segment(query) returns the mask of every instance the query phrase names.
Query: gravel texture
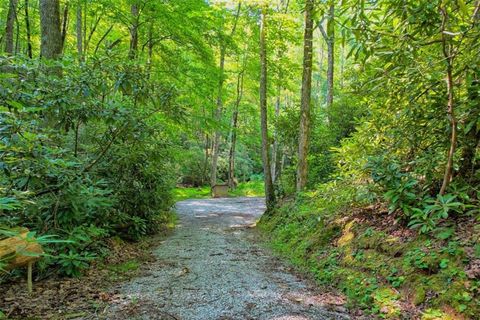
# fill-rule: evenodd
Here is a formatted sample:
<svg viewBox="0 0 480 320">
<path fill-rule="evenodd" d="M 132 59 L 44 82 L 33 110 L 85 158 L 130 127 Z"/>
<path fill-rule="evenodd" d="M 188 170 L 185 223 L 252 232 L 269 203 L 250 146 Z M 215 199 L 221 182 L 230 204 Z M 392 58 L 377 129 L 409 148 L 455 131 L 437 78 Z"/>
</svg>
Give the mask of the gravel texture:
<svg viewBox="0 0 480 320">
<path fill-rule="evenodd" d="M 264 198 L 229 198 L 223 199 L 189 200 L 177 203 L 176 207 L 180 218 L 180 222 L 174 234 L 159 245 L 155 252 L 158 261 L 149 266 L 149 270 L 142 276 L 122 285 L 116 290 L 120 298 L 112 305 L 108 319 L 176 319 L 180 320 L 261 319 L 282 320 L 293 319 L 297 320 L 314 319 L 349 319 L 340 307 L 326 307 L 323 295 L 314 285 L 294 274 L 289 266 L 283 263 L 262 246 L 252 226 L 265 209 Z"/>
</svg>

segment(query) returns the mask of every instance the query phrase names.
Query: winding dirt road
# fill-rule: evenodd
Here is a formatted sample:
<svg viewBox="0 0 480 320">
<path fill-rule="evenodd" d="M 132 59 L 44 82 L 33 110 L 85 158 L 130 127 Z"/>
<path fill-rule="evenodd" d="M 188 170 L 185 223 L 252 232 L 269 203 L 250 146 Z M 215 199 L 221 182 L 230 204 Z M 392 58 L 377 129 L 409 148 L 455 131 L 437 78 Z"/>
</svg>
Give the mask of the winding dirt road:
<svg viewBox="0 0 480 320">
<path fill-rule="evenodd" d="M 266 249 L 260 245 L 255 231 L 250 227 L 265 210 L 264 200 L 260 198 L 231 198 L 225 199 L 190 200 L 179 202 L 176 207 L 181 221 L 174 234 L 163 242 L 155 251 L 157 262 L 153 263 L 146 274 L 116 288 L 123 298 L 112 307 L 108 319 L 225 320 L 230 319 L 301 320 L 312 319 L 349 319 L 346 315 L 332 308 L 326 308 L 322 302 L 322 294 L 311 283 L 296 276 L 287 265 L 276 258 Z"/>
</svg>

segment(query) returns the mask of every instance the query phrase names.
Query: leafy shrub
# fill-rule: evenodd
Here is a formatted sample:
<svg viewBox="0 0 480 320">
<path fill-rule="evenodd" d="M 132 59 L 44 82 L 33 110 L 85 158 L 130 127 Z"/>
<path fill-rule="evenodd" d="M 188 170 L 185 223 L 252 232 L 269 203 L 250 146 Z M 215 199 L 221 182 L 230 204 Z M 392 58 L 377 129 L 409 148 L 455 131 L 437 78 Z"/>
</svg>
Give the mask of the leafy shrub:
<svg viewBox="0 0 480 320">
<path fill-rule="evenodd" d="M 61 78 L 43 73 L 36 60 L 18 60 L 8 61 L 11 74 L 3 74 L 0 80 L 0 134 L 0 150 L 2 154 L 0 161 L 0 225 L 9 228 L 17 226 L 26 227 L 40 235 L 55 235 L 66 242 L 57 241 L 46 244 L 49 256 L 43 264 L 59 266 L 60 272 L 72 276 L 78 276 L 88 263 L 105 252 L 102 240 L 115 235 L 134 240 L 157 231 L 170 220 L 171 194 L 175 172 L 171 164 L 170 135 L 161 128 L 179 110 L 171 104 L 176 94 L 161 83 L 153 80 L 147 81 L 133 64 L 116 64 L 110 60 L 93 59 L 87 64 L 80 66 L 65 59 Z M 162 120 L 151 118 L 162 113 Z"/>
<path fill-rule="evenodd" d="M 61 269 L 63 273 L 69 276 L 77 277 L 81 275 L 81 271 L 88 268 L 90 262 L 94 260 L 95 256 L 87 252 L 83 255 L 70 251 L 67 253 L 60 253 L 57 258 L 57 262 Z"/>
<path fill-rule="evenodd" d="M 391 213 L 397 210 L 401 210 L 407 217 L 411 215 L 415 207 L 418 203 L 422 195 L 418 195 L 418 181 L 413 178 L 411 174 L 407 172 L 403 172 L 401 166 L 395 160 L 389 159 L 383 156 L 378 157 L 371 157 L 366 167 L 370 170 L 373 181 L 380 186 L 384 197 L 389 204 L 389 212 Z"/>
<path fill-rule="evenodd" d="M 436 199 L 428 198 L 422 203 L 425 206 L 421 209 L 417 208 L 412 209 L 413 212 L 410 218 L 409 226 L 412 228 L 417 229 L 422 233 L 426 233 L 434 230 L 440 221 L 449 217 L 449 213 L 454 212 L 463 212 L 465 206 L 463 203 L 456 201 L 457 196 L 450 194 L 438 195 Z"/>
</svg>

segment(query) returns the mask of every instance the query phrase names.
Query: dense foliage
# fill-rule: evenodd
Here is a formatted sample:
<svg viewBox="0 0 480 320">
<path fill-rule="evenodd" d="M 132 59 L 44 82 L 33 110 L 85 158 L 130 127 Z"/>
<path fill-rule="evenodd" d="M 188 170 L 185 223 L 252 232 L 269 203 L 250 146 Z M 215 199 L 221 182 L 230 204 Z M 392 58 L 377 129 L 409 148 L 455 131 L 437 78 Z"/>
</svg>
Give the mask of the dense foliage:
<svg viewBox="0 0 480 320">
<path fill-rule="evenodd" d="M 6 22 L 16 24 L 14 48 L 1 58 L 0 97 L 1 144 L 0 207 L 0 238 L 11 235 L 17 227 L 26 227 L 39 236 L 48 253 L 41 266 L 46 272 L 54 268 L 64 274 L 78 276 L 94 259 L 107 253 L 106 238 L 117 236 L 127 240 L 135 240 L 162 230 L 172 223 L 173 190 L 181 172 L 192 165 L 187 162 L 191 158 L 179 153 L 194 129 L 188 125 L 195 110 L 190 102 L 204 93 L 190 91 L 195 76 L 206 71 L 214 73 L 213 54 L 206 43 L 198 42 L 199 37 L 214 30 L 215 10 L 202 3 L 165 2 L 160 8 L 154 3 L 142 3 L 142 15 L 130 10 L 135 4 L 115 2 L 115 11 L 106 10 L 113 4 L 107 1 L 95 2 L 59 3 L 67 20 L 62 21 L 63 43 L 62 57 L 44 58 L 49 51 L 43 41 L 54 41 L 53 37 L 45 39 L 40 27 L 47 29 L 40 17 L 45 2 L 33 2 L 3 1 L 1 15 L 10 16 L 13 9 L 17 18 Z M 125 24 L 132 31 L 145 23 L 149 24 L 149 32 L 138 32 L 136 41 L 147 41 L 148 46 L 132 48 L 133 40 L 124 42 Z M 176 28 L 177 22 L 186 15 L 191 17 L 189 28 Z M 212 24 L 205 23 L 199 16 L 212 15 Z M 8 262 L 9 257 L 1 257 L 0 266 Z M 77 20 L 73 19 L 72 8 L 76 10 Z M 180 70 L 188 65 L 190 73 Z"/>
<path fill-rule="evenodd" d="M 356 45 L 353 49 L 361 63 L 352 88 L 368 113 L 352 138 L 345 140 L 339 152 L 343 156 L 349 153 L 349 160 L 343 161 L 341 170 L 360 178 L 367 173 L 377 189 L 390 204 L 391 213 L 400 208 L 411 226 L 427 232 L 448 215 L 462 212 L 470 215 L 478 213 L 478 197 L 479 165 L 477 152 L 479 143 L 478 116 L 479 105 L 478 96 L 478 42 L 479 32 L 477 6 L 472 4 L 467 6 L 462 2 L 430 2 L 420 7 L 412 3 L 399 7 L 387 1 L 376 6 L 385 16 L 357 16 L 358 8 L 353 6 L 354 14 L 350 21 L 361 21 L 360 29 L 365 32 L 355 34 Z M 403 20 L 409 12 L 414 18 Z"/>
<path fill-rule="evenodd" d="M 170 136 L 161 125 L 168 126 L 168 120 L 158 120 L 162 117 L 173 117 L 175 112 L 172 103 L 175 93 L 160 83 L 142 81 L 137 72 L 133 73 L 134 65 L 119 65 L 100 59 L 89 66 L 64 63 L 61 78 L 46 74 L 38 68 L 38 62 L 20 61 L 16 64 L 7 60 L 9 71 L 2 76 L 2 190 L 2 226 L 7 227 L 23 226 L 42 233 L 54 234 L 75 242 L 58 244 L 55 248 L 67 273 L 77 274 L 78 270 L 65 264 L 89 260 L 98 239 L 118 234 L 131 239 L 154 233 L 170 219 L 168 212 L 172 203 L 170 192 L 176 177 L 172 175 L 168 152 L 171 148 Z"/>
<path fill-rule="evenodd" d="M 231 195 L 259 195 L 259 181 L 263 180 L 269 210 L 261 223 L 275 238 L 276 246 L 299 263 L 312 269 L 322 283 L 336 282 L 355 305 L 386 316 L 377 300 L 392 304 L 403 298 L 391 293 L 397 289 L 407 293 L 414 286 L 425 288 L 432 282 L 438 290 L 448 290 L 437 282 L 454 283 L 454 291 L 418 303 L 427 319 L 448 303 L 468 317 L 478 312 L 478 275 L 466 276 L 479 263 L 478 251 L 480 184 L 480 2 L 467 0 L 435 1 L 391 0 L 373 1 L 255 0 L 233 1 L 168 0 L 76 1 L 52 0 L 26 1 L 0 0 L 0 14 L 6 30 L 1 42 L 5 52 L 0 61 L 0 231 L 6 234 L 17 227 L 28 227 L 48 243 L 49 257 L 43 261 L 69 275 L 79 275 L 94 257 L 106 252 L 101 240 L 115 235 L 132 241 L 157 232 L 171 221 L 174 197 L 208 196 L 211 185 L 228 182 Z M 382 235 L 405 246 L 393 253 L 370 242 L 381 241 Z M 359 237 L 358 244 L 341 243 L 346 236 Z M 360 271 L 362 265 L 376 259 L 382 263 Z M 426 279 L 413 276 L 420 271 L 429 274 Z M 381 218 L 395 226 L 386 230 Z M 188 188 L 171 192 L 176 185 Z"/>
<path fill-rule="evenodd" d="M 314 110 L 309 159 L 309 175 L 307 192 L 284 198 L 276 211 L 262 219 L 261 227 L 271 236 L 274 246 L 295 263 L 311 271 L 320 282 L 340 288 L 353 304 L 382 317 L 393 318 L 452 319 L 457 317 L 456 311 L 469 319 L 478 316 L 478 275 L 475 270 L 480 258 L 479 235 L 479 181 L 480 177 L 479 90 L 478 55 L 480 31 L 479 2 L 449 1 L 384 1 L 364 2 L 346 1 L 335 8 L 335 31 L 342 34 L 335 42 L 335 83 L 335 98 L 332 105 Z M 295 155 L 298 137 L 288 140 L 298 127 L 298 112 L 291 112 L 284 122 L 285 141 Z M 285 169 L 281 178 L 281 192 L 295 194 L 295 160 Z M 317 7 L 318 21 L 328 20 L 332 2 Z M 323 47 L 323 41 L 313 43 Z"/>
</svg>

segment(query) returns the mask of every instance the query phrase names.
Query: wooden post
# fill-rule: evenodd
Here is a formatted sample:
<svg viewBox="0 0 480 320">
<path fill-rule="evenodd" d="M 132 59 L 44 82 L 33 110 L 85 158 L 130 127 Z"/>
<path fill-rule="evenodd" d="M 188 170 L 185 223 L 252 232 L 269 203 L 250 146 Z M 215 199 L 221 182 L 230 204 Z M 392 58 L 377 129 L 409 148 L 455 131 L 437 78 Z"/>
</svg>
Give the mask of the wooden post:
<svg viewBox="0 0 480 320">
<path fill-rule="evenodd" d="M 33 261 L 32 261 L 28 263 L 27 286 L 29 294 L 33 292 L 32 277 Z"/>
</svg>

